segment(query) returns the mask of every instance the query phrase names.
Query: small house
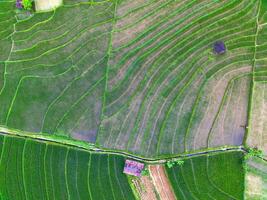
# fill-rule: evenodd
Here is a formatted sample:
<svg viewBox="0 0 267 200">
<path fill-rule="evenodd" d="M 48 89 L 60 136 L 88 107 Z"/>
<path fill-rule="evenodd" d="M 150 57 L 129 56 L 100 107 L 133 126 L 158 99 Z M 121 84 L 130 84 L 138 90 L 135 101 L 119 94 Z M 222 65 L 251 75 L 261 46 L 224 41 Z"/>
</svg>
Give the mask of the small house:
<svg viewBox="0 0 267 200">
<path fill-rule="evenodd" d="M 130 175 L 136 176 L 139 177 L 141 176 L 141 173 L 144 168 L 144 164 L 136 161 L 130 160 L 126 160 L 125 163 L 124 169 L 123 173 Z"/>
<path fill-rule="evenodd" d="M 220 41 L 216 41 L 218 42 L 215 42 L 213 48 L 215 53 L 218 54 L 224 54 L 226 51 L 226 47 L 224 43 L 225 42 Z"/>
</svg>

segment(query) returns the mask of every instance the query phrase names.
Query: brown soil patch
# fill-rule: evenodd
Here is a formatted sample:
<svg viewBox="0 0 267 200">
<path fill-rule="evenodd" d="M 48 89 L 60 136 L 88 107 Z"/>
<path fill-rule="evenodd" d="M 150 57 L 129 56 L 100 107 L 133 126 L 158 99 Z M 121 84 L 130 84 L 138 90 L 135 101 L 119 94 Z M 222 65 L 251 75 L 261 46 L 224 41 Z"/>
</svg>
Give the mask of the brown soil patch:
<svg viewBox="0 0 267 200">
<path fill-rule="evenodd" d="M 146 176 L 143 176 L 139 179 L 134 179 L 133 182 L 137 191 L 140 196 L 141 200 L 156 200 L 156 192 L 154 186 L 150 177 Z"/>
<path fill-rule="evenodd" d="M 176 198 L 173 191 L 168 179 L 165 172 L 164 167 L 164 166 L 159 165 L 155 165 L 153 166 L 149 166 L 149 169 L 152 180 L 159 195 L 161 200 L 175 200 Z"/>
</svg>

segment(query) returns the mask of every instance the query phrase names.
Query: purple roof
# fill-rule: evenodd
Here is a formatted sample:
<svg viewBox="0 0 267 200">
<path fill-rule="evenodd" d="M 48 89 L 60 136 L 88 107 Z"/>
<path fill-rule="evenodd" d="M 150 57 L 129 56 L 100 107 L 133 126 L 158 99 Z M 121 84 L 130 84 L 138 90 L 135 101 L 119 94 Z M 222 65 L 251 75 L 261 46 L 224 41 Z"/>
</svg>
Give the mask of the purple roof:
<svg viewBox="0 0 267 200">
<path fill-rule="evenodd" d="M 218 54 L 222 54 L 226 52 L 226 47 L 224 43 L 225 42 L 219 41 L 218 41 L 214 43 L 214 52 Z"/>
<path fill-rule="evenodd" d="M 126 174 L 132 175 L 140 177 L 141 175 L 142 170 L 144 169 L 144 164 L 142 163 L 138 163 L 140 162 L 130 160 L 126 160 L 125 162 L 124 171 L 122 171 Z"/>
<path fill-rule="evenodd" d="M 16 3 L 16 7 L 20 9 L 24 8 L 23 7 L 22 2 L 22 0 L 17 0 Z"/>
</svg>

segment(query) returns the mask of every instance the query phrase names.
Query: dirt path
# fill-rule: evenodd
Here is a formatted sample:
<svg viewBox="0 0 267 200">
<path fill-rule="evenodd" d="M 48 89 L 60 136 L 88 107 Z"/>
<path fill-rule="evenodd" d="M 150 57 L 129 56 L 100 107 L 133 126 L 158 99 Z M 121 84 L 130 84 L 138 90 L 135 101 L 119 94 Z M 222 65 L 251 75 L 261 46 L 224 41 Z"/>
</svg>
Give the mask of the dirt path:
<svg viewBox="0 0 267 200">
<path fill-rule="evenodd" d="M 149 168 L 150 174 L 154 185 L 159 195 L 161 200 L 176 200 L 176 198 L 171 186 L 166 175 L 163 165 L 150 165 Z"/>
</svg>

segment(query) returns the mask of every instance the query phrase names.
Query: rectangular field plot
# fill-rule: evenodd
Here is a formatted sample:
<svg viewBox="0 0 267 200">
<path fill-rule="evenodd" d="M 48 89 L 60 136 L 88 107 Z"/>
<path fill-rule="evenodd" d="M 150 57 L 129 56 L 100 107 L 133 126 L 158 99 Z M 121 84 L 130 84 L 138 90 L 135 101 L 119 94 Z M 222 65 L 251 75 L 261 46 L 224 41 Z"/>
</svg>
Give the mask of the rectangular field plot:
<svg viewBox="0 0 267 200">
<path fill-rule="evenodd" d="M 264 152 L 265 156 L 267 155 L 267 83 L 261 82 L 256 82 L 254 85 L 253 92 L 251 110 L 250 117 L 250 121 L 246 143 L 251 147 L 256 147 L 260 149 Z"/>
<path fill-rule="evenodd" d="M 120 156 L 99 154 L 91 153 L 53 144 L 48 144 L 27 139 L 0 135 L 0 199 L 3 200 L 43 200 L 105 200 L 134 200 L 134 196 L 128 182 L 126 175 L 122 173 L 124 164 L 124 158 Z"/>
<path fill-rule="evenodd" d="M 257 158 L 250 158 L 246 163 L 247 167 L 246 180 L 245 197 L 245 199 L 250 200 L 262 200 L 267 199 L 267 162 Z"/>
<path fill-rule="evenodd" d="M 214 155 L 207 156 L 207 155 L 193 158 L 185 159 L 183 166 L 175 166 L 171 168 L 166 167 L 166 171 L 175 193 L 177 197 L 177 199 L 182 200 L 196 199 L 201 200 L 214 200 L 212 199 L 221 200 L 244 200 L 244 173 L 242 165 L 243 157 L 243 152 L 229 152 L 227 153 L 222 153 Z"/>
</svg>

